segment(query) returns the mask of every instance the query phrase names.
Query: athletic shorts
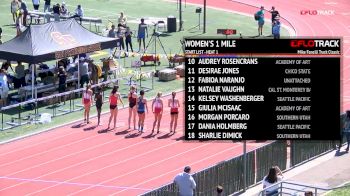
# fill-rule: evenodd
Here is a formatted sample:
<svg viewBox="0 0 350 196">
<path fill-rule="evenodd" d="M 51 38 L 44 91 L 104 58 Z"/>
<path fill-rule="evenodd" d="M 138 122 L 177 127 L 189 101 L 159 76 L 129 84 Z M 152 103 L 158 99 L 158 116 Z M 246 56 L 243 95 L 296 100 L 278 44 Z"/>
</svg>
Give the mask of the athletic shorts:
<svg viewBox="0 0 350 196">
<path fill-rule="evenodd" d="M 264 25 L 264 21 L 259 21 L 258 23 L 259 27 L 262 27 Z"/>
<path fill-rule="evenodd" d="M 156 114 L 161 113 L 161 108 L 155 107 L 154 109 L 154 113 L 158 113 Z"/>
<path fill-rule="evenodd" d="M 138 111 L 138 114 L 144 114 L 146 112 L 144 111 Z"/>
<path fill-rule="evenodd" d="M 174 115 L 178 114 L 178 112 L 172 112 L 169 114 Z"/>
<path fill-rule="evenodd" d="M 103 109 L 102 108 L 102 105 L 96 105 L 96 109 L 99 110 Z"/>
<path fill-rule="evenodd" d="M 134 103 L 129 103 L 129 107 L 132 108 L 137 104 Z"/>
<path fill-rule="evenodd" d="M 85 105 L 90 104 L 91 99 L 90 101 L 90 99 L 85 99 L 84 97 L 83 102 Z"/>
<path fill-rule="evenodd" d="M 110 109 L 112 110 L 116 109 L 117 105 L 110 105 Z"/>
</svg>

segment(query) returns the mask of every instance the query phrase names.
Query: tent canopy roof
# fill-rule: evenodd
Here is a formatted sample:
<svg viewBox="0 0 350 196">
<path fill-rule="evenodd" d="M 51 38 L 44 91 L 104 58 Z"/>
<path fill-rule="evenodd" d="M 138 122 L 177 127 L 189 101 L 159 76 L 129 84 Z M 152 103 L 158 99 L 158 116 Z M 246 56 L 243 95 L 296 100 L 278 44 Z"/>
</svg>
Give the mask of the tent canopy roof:
<svg viewBox="0 0 350 196">
<path fill-rule="evenodd" d="M 75 19 L 71 19 L 65 21 L 48 23 L 41 25 L 31 25 L 20 35 L 13 39 L 1 45 L 0 46 L 0 59 L 30 63 L 37 63 L 73 56 L 79 54 L 92 52 L 102 50 L 108 48 L 112 48 L 117 46 L 117 42 L 115 38 L 109 38 L 98 35 L 89 31 L 77 23 Z"/>
</svg>

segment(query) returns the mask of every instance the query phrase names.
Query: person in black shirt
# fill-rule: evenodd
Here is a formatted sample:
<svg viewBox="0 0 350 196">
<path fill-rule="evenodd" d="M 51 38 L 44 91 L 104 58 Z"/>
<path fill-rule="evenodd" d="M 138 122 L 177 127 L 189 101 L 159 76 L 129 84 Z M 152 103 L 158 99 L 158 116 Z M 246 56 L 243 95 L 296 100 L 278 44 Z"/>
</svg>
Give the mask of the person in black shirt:
<svg viewBox="0 0 350 196">
<path fill-rule="evenodd" d="M 271 11 L 270 9 L 271 17 L 271 24 L 274 24 L 274 20 L 275 21 L 277 16 L 279 16 L 279 12 L 277 10 L 276 11 L 274 6 L 273 5 Z"/>
<path fill-rule="evenodd" d="M 129 45 L 130 47 L 132 52 L 133 52 L 132 43 L 132 32 L 130 31 L 130 27 L 126 27 L 125 38 L 127 52 L 129 52 Z M 128 57 L 128 53 L 126 53 L 127 55 Z"/>
<path fill-rule="evenodd" d="M 20 9 L 23 10 L 23 15 L 22 20 L 23 20 L 22 22 L 23 26 L 27 26 L 26 21 L 27 23 L 27 19 L 28 11 L 26 2 L 22 0 L 18 0 L 18 1 L 20 5 Z"/>
<path fill-rule="evenodd" d="M 57 4 L 53 6 L 53 13 L 55 21 L 60 21 L 60 17 L 61 9 L 60 5 L 57 3 Z"/>
<path fill-rule="evenodd" d="M 0 44 L 2 44 L 2 28 L 0 26 Z"/>
<path fill-rule="evenodd" d="M 59 78 L 59 89 L 58 87 L 59 93 L 62 93 L 66 91 L 66 84 L 67 74 L 64 68 L 65 67 L 60 66 L 62 67 L 59 67 L 58 80 Z"/>
<path fill-rule="evenodd" d="M 95 98 L 94 98 L 97 111 L 98 123 L 98 125 L 102 125 L 100 123 L 100 118 L 103 102 L 101 92 L 102 92 L 102 88 L 100 87 L 98 87 L 97 92 L 96 90 Z"/>
<path fill-rule="evenodd" d="M 44 12 L 48 11 L 49 13 L 50 11 L 51 0 L 43 0 L 45 1 L 44 8 Z"/>
</svg>

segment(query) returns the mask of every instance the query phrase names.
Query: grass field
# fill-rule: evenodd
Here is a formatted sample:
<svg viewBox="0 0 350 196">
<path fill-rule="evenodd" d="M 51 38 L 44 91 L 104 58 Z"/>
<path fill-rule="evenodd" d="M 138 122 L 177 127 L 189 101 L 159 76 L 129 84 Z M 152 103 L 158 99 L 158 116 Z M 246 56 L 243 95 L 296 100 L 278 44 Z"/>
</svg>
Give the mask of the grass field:
<svg viewBox="0 0 350 196">
<path fill-rule="evenodd" d="M 350 194 L 350 184 L 349 184 L 344 185 L 348 187 L 344 188 L 343 188 L 332 191 L 325 195 L 328 196 L 349 196 Z"/>
<path fill-rule="evenodd" d="M 153 17 L 166 21 L 167 16 L 172 15 L 178 17 L 178 12 L 176 3 L 166 1 L 146 0 L 119 1 L 115 0 L 67 0 L 66 3 L 70 12 L 74 11 L 76 5 L 81 4 L 85 12 L 85 16 L 102 18 L 103 22 L 102 29 L 109 25 L 109 21 L 116 22 L 120 12 L 123 11 L 128 19 L 128 25 L 132 30 L 136 30 L 139 21 L 142 17 L 148 20 Z M 235 29 L 244 36 L 248 37 L 257 35 L 257 25 L 253 17 L 249 17 L 213 9 L 207 9 L 207 32 L 204 36 L 216 35 L 216 29 L 221 28 L 231 28 Z M 190 29 L 198 24 L 198 16 L 195 12 L 196 6 L 192 6 L 183 4 L 183 9 L 184 31 L 172 33 L 163 33 L 160 37 L 165 51 L 162 50 L 158 41 L 157 44 L 157 53 L 172 55 L 181 53 L 181 47 L 180 40 L 185 36 L 203 36 L 202 31 L 197 28 Z M 9 130 L 0 132 L 0 141 L 43 130 L 82 118 L 82 112 L 75 112 L 73 113 L 54 118 L 52 123 L 44 125 L 27 125 Z M 12 23 L 12 17 L 9 11 L 9 2 L 1 1 L 0 6 L 0 25 L 3 30 L 3 41 L 7 41 L 13 38 L 15 34 L 15 29 Z M 154 90 L 147 93 L 148 97 L 153 97 L 159 91 L 166 93 L 174 90 L 183 88 L 183 79 L 179 79 L 171 82 L 161 82 L 155 77 Z M 139 59 L 138 54 L 134 57 L 122 58 L 118 60 L 126 69 L 131 69 L 131 62 Z M 93 58 L 99 63 L 99 59 L 108 56 L 108 50 L 93 54 Z M 160 66 L 155 69 L 159 70 L 168 67 L 168 62 L 166 58 L 162 58 Z M 267 22 L 264 29 L 264 35 L 269 35 L 271 30 L 271 24 Z M 154 44 L 152 43 L 147 50 L 148 53 L 154 53 Z M 138 44 L 135 38 L 133 40 L 134 51 L 138 51 Z M 145 71 L 154 70 L 154 66 L 149 66 L 142 68 Z M 283 28 L 280 35 L 287 36 L 288 32 Z M 32 10 L 32 5 L 31 1 L 27 0 L 28 6 Z M 148 31 L 151 35 L 154 26 L 150 26 Z M 50 112 L 50 109 L 46 107 L 39 110 Z M 123 86 L 121 92 L 127 91 L 127 86 Z M 105 104 L 103 111 L 107 111 L 107 104 Z M 8 115 L 4 117 L 9 120 L 12 115 Z M 61 1 L 53 1 L 50 3 L 61 3 Z M 43 1 L 42 4 L 39 9 L 43 10 Z M 92 115 L 96 111 L 92 108 Z M 148 86 L 150 81 L 144 83 Z M 79 102 L 82 100 L 78 99 L 74 102 Z M 52 65 L 55 62 L 47 62 Z M 88 24 L 84 26 L 88 29 Z M 232 37 L 237 37 L 237 34 Z"/>
</svg>

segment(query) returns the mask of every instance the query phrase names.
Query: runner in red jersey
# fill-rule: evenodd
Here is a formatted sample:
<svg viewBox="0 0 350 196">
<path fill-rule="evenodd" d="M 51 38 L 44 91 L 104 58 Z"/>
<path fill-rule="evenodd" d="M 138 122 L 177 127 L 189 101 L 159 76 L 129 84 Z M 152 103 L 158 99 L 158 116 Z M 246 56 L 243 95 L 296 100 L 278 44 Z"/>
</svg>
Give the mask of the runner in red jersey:
<svg viewBox="0 0 350 196">
<path fill-rule="evenodd" d="M 180 105 L 178 99 L 174 98 L 176 97 L 176 92 L 172 92 L 172 99 L 171 97 L 168 101 L 168 107 L 170 107 L 171 120 L 170 125 L 170 132 L 174 131 L 174 134 L 177 126 L 177 124 L 179 109 Z"/>
<path fill-rule="evenodd" d="M 118 98 L 123 105 L 124 105 L 121 98 L 120 93 L 118 91 L 119 86 L 114 86 L 114 87 L 111 93 L 109 98 L 110 106 L 110 112 L 111 114 L 109 120 L 108 126 L 107 130 L 108 129 L 110 128 L 110 124 L 113 118 L 114 122 L 114 130 L 116 127 L 116 120 L 118 112 Z"/>
</svg>

